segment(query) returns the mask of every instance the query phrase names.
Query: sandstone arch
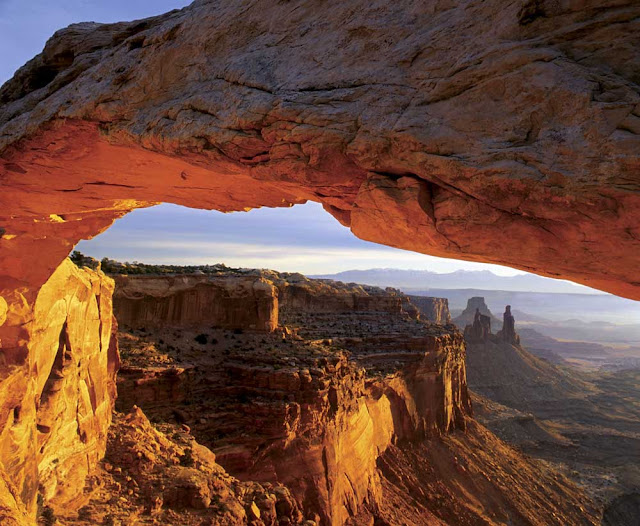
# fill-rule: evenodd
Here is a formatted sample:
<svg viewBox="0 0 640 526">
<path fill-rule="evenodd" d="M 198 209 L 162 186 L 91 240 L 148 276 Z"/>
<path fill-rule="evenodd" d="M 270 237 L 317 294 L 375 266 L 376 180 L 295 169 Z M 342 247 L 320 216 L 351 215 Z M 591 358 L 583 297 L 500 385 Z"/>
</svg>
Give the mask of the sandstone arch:
<svg viewBox="0 0 640 526">
<path fill-rule="evenodd" d="M 630 0 L 467 2 L 356 1 L 347 3 L 196 0 L 190 7 L 145 20 L 118 24 L 76 24 L 55 34 L 42 53 L 27 64 L 0 90 L 0 337 L 2 344 L 2 390 L 14 390 L 5 417 L 22 401 L 31 374 L 28 342 L 33 326 L 33 306 L 39 290 L 78 240 L 96 235 L 129 210 L 162 201 L 227 211 L 259 206 L 285 206 L 314 199 L 363 239 L 436 255 L 503 264 L 546 275 L 565 278 L 638 300 L 640 246 L 640 5 Z M 21 497 L 31 506 L 35 493 L 31 487 Z M 60 275 L 58 283 L 86 279 Z M 108 336 L 102 332 L 100 345 L 108 347 Z"/>
<path fill-rule="evenodd" d="M 637 52 L 640 7 L 635 2 L 498 2 L 354 3 L 331 7 L 313 2 L 216 2 L 200 0 L 180 11 L 132 23 L 73 25 L 55 34 L 41 54 L 24 66 L 0 92 L 1 228 L 2 297 L 14 289 L 37 289 L 78 239 L 94 235 L 127 210 L 160 201 L 224 210 L 287 205 L 309 199 L 319 201 L 361 238 L 442 256 L 499 263 L 556 277 L 564 277 L 628 297 L 640 298 L 636 272 L 639 252 L 640 58 Z M 38 264 L 25 264 L 38 251 Z"/>
</svg>

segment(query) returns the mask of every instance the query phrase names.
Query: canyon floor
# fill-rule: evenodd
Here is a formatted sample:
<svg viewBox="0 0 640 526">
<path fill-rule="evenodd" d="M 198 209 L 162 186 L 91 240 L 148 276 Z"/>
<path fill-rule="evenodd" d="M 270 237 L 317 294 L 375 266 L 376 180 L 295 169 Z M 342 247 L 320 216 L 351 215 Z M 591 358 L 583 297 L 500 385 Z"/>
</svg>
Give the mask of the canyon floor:
<svg viewBox="0 0 640 526">
<path fill-rule="evenodd" d="M 525 453 L 552 463 L 584 489 L 604 509 L 619 495 L 633 495 L 640 487 L 640 370 L 634 369 L 614 372 L 588 373 L 554 365 L 529 354 L 521 348 L 501 348 L 490 345 L 486 348 L 472 344 L 468 349 L 468 369 L 470 386 L 475 391 L 474 404 L 476 418 L 503 439 Z M 490 371 L 499 364 L 502 372 L 499 379 Z M 504 366 L 508 359 L 510 366 Z M 496 381 L 504 382 L 497 386 Z"/>
</svg>

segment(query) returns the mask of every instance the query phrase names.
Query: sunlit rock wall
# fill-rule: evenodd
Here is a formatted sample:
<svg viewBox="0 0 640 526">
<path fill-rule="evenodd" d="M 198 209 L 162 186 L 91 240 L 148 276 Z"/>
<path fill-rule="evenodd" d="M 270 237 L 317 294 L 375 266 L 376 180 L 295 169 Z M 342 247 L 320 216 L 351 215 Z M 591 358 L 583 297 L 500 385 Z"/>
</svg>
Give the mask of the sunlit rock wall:
<svg viewBox="0 0 640 526">
<path fill-rule="evenodd" d="M 100 272 L 78 268 L 66 259 L 40 290 L 32 309 L 9 310 L 6 321 L 8 338 L 3 339 L 0 369 L 3 378 L 0 399 L 0 467 L 6 474 L 7 492 L 0 488 L 0 522 L 11 524 L 9 517 L 21 517 L 23 506 L 30 518 L 34 515 L 37 493 L 41 492 L 45 502 L 55 506 L 63 505 L 82 491 L 86 475 L 104 455 L 107 434 L 116 393 L 115 374 L 119 363 L 112 309 L 113 281 Z"/>
</svg>

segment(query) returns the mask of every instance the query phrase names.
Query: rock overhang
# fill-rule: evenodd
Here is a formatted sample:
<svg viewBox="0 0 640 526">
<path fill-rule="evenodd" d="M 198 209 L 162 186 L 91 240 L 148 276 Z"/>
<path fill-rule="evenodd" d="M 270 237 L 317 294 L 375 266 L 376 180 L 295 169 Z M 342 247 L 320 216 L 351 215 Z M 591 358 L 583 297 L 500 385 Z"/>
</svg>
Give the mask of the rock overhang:
<svg viewBox="0 0 640 526">
<path fill-rule="evenodd" d="M 629 2 L 598 6 L 566 6 L 548 2 L 508 6 L 476 1 L 452 6 L 400 4 L 379 9 L 368 4 L 358 13 L 354 5 L 327 8 L 314 3 L 286 4 L 200 1 L 184 9 L 141 21 L 115 24 L 76 24 L 55 34 L 41 54 L 22 68 L 0 91 L 0 154 L 3 185 L 0 250 L 4 270 L 0 288 L 6 298 L 19 289 L 32 296 L 78 240 L 96 235 L 128 210 L 162 201 L 225 211 L 261 206 L 288 206 L 308 200 L 318 201 L 360 238 L 433 255 L 503 264 L 549 276 L 566 278 L 630 298 L 640 298 L 640 287 L 635 276 L 640 250 L 638 179 L 640 160 L 638 56 L 628 51 L 638 41 L 638 7 Z M 34 250 L 44 254 L 35 264 L 27 264 Z"/>
</svg>

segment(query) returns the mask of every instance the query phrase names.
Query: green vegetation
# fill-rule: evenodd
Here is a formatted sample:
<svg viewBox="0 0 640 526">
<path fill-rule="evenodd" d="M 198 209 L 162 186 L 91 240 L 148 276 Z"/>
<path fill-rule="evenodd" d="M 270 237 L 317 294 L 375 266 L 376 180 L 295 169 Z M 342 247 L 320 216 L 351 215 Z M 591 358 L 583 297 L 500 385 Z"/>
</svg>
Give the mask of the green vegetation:
<svg viewBox="0 0 640 526">
<path fill-rule="evenodd" d="M 78 267 L 88 267 L 94 269 L 100 268 L 105 274 L 148 275 L 172 275 L 195 274 L 215 275 L 222 274 L 227 275 L 231 273 L 243 274 L 247 272 L 240 269 L 233 269 L 223 264 L 205 265 L 191 265 L 187 266 L 173 265 L 159 265 L 147 264 L 136 261 L 132 262 L 120 262 L 106 257 L 99 261 L 76 250 L 69 257 Z"/>
</svg>

